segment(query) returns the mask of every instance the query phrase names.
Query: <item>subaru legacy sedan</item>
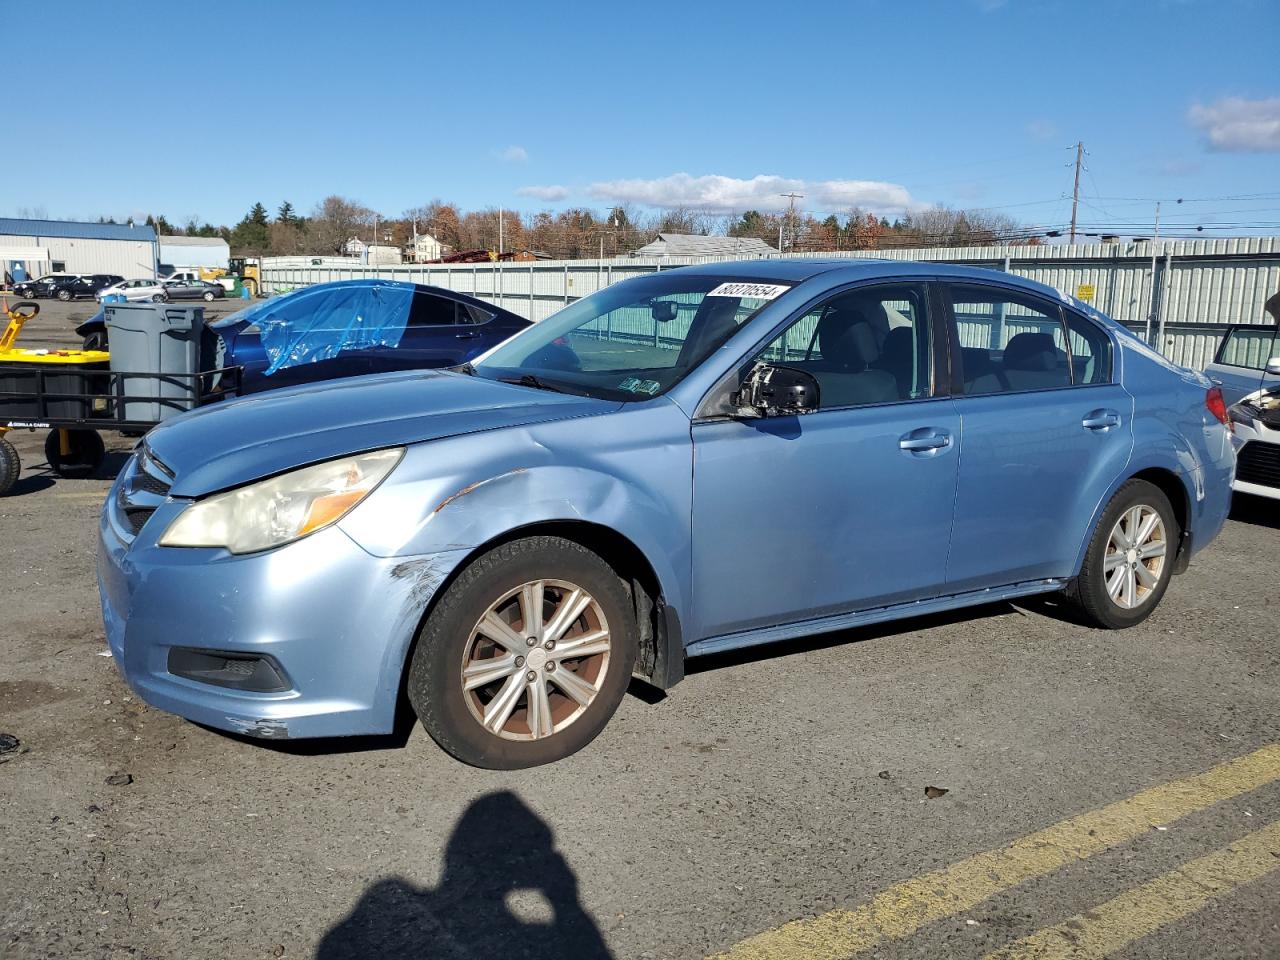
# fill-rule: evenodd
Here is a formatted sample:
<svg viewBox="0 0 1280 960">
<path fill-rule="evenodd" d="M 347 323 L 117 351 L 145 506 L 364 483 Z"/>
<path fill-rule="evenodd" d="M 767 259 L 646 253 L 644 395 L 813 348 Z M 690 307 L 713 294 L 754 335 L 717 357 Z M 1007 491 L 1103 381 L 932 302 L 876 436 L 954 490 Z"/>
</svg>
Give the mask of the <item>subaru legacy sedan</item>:
<svg viewBox="0 0 1280 960">
<path fill-rule="evenodd" d="M 625 281 L 588 296 L 455 370 L 397 372 L 282 390 L 198 409 L 149 432 L 112 487 L 101 516 L 98 575 L 108 642 L 125 679 L 146 702 L 209 726 L 268 739 L 388 733 L 403 697 L 442 748 L 471 765 L 515 769 L 556 760 L 589 744 L 616 710 L 634 674 L 663 689 L 679 682 L 687 657 L 1033 594 L 1062 593 L 1098 628 L 1129 628 L 1150 615 L 1191 557 L 1217 535 L 1228 513 L 1234 458 L 1222 395 L 1203 375 L 1176 366 L 1090 307 L 1021 278 L 957 265 L 790 259 L 689 266 Z"/>
</svg>

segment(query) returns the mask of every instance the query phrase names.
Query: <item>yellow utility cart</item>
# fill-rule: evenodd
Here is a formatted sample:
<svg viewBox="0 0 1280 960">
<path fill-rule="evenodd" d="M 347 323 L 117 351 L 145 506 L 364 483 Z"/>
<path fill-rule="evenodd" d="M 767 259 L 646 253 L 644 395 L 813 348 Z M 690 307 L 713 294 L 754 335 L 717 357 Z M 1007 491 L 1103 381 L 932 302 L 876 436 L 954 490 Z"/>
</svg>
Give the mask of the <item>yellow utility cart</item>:
<svg viewBox="0 0 1280 960">
<path fill-rule="evenodd" d="M 0 339 L 0 495 L 7 493 L 17 480 L 21 469 L 19 454 L 5 435 L 15 429 L 46 429 L 45 456 L 53 470 L 63 477 L 94 472 L 105 459 L 105 446 L 98 430 L 113 430 L 141 435 L 159 421 L 140 421 L 126 418 L 126 383 L 130 383 L 129 398 L 136 401 L 138 381 L 154 383 L 157 395 L 162 382 L 170 388 L 176 382 L 189 392 L 189 407 L 217 400 L 238 390 L 238 368 L 189 374 L 115 371 L 110 368 L 110 353 L 101 350 L 25 349 L 14 346 L 24 324 L 39 314 L 39 304 L 25 300 L 9 308 L 0 301 L 0 310 L 8 322 Z M 204 393 L 201 385 L 217 383 L 220 389 Z"/>
</svg>

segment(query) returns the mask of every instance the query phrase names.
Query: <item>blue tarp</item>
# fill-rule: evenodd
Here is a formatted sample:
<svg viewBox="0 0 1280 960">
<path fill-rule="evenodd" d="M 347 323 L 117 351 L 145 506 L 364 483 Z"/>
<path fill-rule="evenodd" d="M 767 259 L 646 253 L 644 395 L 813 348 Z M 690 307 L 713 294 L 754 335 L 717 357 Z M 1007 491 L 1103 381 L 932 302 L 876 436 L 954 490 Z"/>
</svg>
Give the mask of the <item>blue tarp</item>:
<svg viewBox="0 0 1280 960">
<path fill-rule="evenodd" d="M 264 375 L 270 375 L 281 369 L 334 358 L 342 351 L 380 347 L 397 347 L 403 335 L 416 288 L 412 283 L 374 279 L 341 281 L 316 285 L 278 296 L 234 314 L 223 322 L 248 322 L 258 327 L 260 340 L 269 363 Z"/>
</svg>

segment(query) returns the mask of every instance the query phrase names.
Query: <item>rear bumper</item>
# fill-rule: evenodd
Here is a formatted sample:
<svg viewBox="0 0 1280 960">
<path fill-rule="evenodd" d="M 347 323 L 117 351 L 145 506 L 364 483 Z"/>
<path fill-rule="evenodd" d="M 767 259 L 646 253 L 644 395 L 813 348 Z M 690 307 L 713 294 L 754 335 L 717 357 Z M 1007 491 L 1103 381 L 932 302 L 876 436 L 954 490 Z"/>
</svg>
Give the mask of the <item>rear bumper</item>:
<svg viewBox="0 0 1280 960">
<path fill-rule="evenodd" d="M 111 651 L 123 678 L 142 699 L 153 706 L 215 728 L 265 738 L 320 737 L 386 733 L 392 731 L 405 656 L 427 604 L 450 569 L 451 553 L 425 557 L 375 558 L 335 526 L 276 550 L 236 557 L 223 550 L 160 548 L 153 541 L 183 505 L 169 502 L 152 516 L 135 541 L 119 528 L 108 506 L 101 519 L 97 570 L 104 624 Z M 171 674 L 170 657 L 174 648 L 229 652 L 268 658 L 282 669 L 287 689 L 255 693 Z"/>
</svg>

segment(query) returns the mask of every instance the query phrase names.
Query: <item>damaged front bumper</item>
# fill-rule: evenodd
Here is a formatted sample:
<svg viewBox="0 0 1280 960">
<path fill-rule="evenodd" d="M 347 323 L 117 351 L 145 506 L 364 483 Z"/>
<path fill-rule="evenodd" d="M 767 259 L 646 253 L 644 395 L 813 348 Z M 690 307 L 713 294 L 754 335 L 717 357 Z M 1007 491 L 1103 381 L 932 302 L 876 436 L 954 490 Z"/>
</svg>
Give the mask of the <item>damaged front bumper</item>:
<svg viewBox="0 0 1280 960">
<path fill-rule="evenodd" d="M 405 657 L 432 595 L 464 554 L 460 551 L 427 556 L 381 558 L 370 555 L 336 526 L 280 548 L 238 557 L 223 550 L 158 547 L 154 540 L 184 505 L 171 501 L 158 509 L 135 538 L 114 513 L 109 495 L 99 527 L 98 579 L 106 634 L 114 658 L 126 682 L 146 703 L 202 724 L 235 733 L 272 739 L 380 734 L 392 732 Z"/>
</svg>

